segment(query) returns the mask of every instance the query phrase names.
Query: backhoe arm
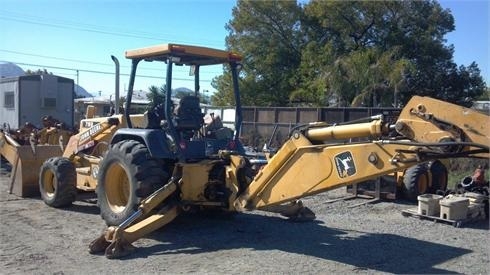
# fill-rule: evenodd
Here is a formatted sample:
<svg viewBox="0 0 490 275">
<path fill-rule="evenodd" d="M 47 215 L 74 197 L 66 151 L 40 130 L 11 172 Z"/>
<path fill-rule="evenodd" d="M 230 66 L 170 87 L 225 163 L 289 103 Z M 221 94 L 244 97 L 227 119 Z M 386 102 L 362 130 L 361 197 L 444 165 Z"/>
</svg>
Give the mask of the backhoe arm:
<svg viewBox="0 0 490 275">
<path fill-rule="evenodd" d="M 418 163 L 433 159 L 459 157 L 489 157 L 489 137 L 488 116 L 471 109 L 425 97 L 414 97 L 403 110 L 394 126 L 384 125 L 382 120 L 375 120 L 369 123 L 335 126 L 312 127 L 292 133 L 291 137 L 269 161 L 255 177 L 245 192 L 236 200 L 234 205 L 237 210 L 250 209 L 259 209 L 295 200 L 304 197 L 371 179 L 397 171 L 403 170 Z M 330 141 L 365 137 L 377 138 L 373 141 L 352 143 L 323 144 L 317 145 L 321 141 Z M 393 138 L 382 138 L 393 126 L 399 135 Z"/>
<path fill-rule="evenodd" d="M 157 190 L 151 195 L 142 201 L 137 211 L 123 223 L 117 226 L 112 226 L 106 229 L 102 235 L 90 243 L 89 248 L 89 252 L 93 254 L 103 252 L 109 258 L 120 258 L 130 253 L 134 248 L 131 244 L 135 241 L 148 234 L 167 224 L 176 218 L 179 213 L 179 208 L 175 205 L 171 203 L 162 206 L 164 201 L 172 195 L 177 189 L 177 185 L 174 181 L 170 181 L 169 183 Z M 157 207 L 161 208 L 155 213 L 151 213 Z"/>
</svg>

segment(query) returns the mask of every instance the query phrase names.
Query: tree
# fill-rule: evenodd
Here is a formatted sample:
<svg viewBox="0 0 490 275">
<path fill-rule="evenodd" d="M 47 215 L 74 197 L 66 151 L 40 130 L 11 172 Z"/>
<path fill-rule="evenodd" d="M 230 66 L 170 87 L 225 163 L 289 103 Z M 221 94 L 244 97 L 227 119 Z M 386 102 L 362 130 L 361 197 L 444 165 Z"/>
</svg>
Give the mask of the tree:
<svg viewBox="0 0 490 275">
<path fill-rule="evenodd" d="M 341 1 L 323 0 L 321 1 L 310 1 L 304 8 L 304 16 L 303 25 L 304 34 L 309 41 L 318 41 L 320 45 L 330 43 L 333 45 L 336 55 L 344 55 L 361 48 L 369 47 L 376 44 L 376 37 L 378 26 L 383 21 L 384 7 L 384 2 L 379 1 Z"/>
<path fill-rule="evenodd" d="M 383 23 L 382 19 L 387 10 L 385 4 L 381 2 L 345 2 L 323 1 L 313 1 L 304 8 L 308 24 L 305 28 L 308 38 L 327 42 L 334 48 L 329 54 L 335 61 L 323 65 L 322 70 L 329 73 L 324 84 L 328 94 L 333 94 L 341 102 L 349 103 L 353 102 L 356 105 L 371 105 L 376 103 L 377 94 L 381 92 L 388 94 L 387 88 L 388 78 L 390 78 L 390 68 L 396 64 L 407 64 L 405 60 L 396 61 L 395 49 L 383 49 L 383 45 L 378 45 L 379 38 L 382 34 L 379 27 Z"/>
<path fill-rule="evenodd" d="M 346 102 L 350 102 L 352 106 L 393 106 L 397 105 L 395 97 L 403 89 L 406 80 L 404 76 L 412 70 L 412 64 L 406 59 L 397 57 L 397 48 L 383 52 L 376 48 L 368 48 L 355 51 L 338 62 L 340 66 L 344 66 L 344 78 L 336 81 L 342 81 L 350 83 L 350 87 L 354 87 L 347 96 L 342 97 Z"/>
<path fill-rule="evenodd" d="M 445 85 L 441 86 L 442 93 L 441 98 L 445 100 L 469 107 L 472 105 L 472 101 L 479 98 L 487 92 L 486 85 L 481 76 L 480 71 L 476 63 L 474 62 L 467 67 L 462 65 L 458 68 L 454 67 L 450 68 L 445 79 Z"/>
<path fill-rule="evenodd" d="M 325 42 L 333 45 L 335 54 L 343 61 L 354 62 L 372 49 L 376 52 L 387 52 L 379 55 L 386 60 L 392 69 L 392 73 L 379 79 L 379 75 L 372 75 L 373 70 L 364 70 L 374 84 L 380 87 L 376 82 L 383 79 L 389 82 L 397 91 L 392 94 L 399 96 L 398 100 L 405 103 L 413 94 L 425 95 L 450 101 L 457 102 L 461 91 L 457 83 L 460 81 L 472 87 L 473 98 L 484 92 L 485 84 L 479 77 L 478 69 L 476 64 L 472 65 L 472 73 L 465 80 L 464 73 L 455 71 L 456 66 L 452 60 L 453 47 L 445 45 L 444 35 L 454 30 L 454 19 L 448 10 L 443 10 L 437 2 L 433 1 L 319 1 L 312 1 L 305 6 L 305 27 L 307 38 Z M 367 91 L 357 88 L 356 93 L 360 96 Z M 353 92 L 344 89 L 340 93 L 349 95 Z M 370 64 L 378 68 L 374 63 L 369 61 L 363 65 Z M 353 87 L 349 85 L 342 85 L 348 89 Z M 359 76 L 364 75 L 357 68 Z"/>
<path fill-rule="evenodd" d="M 46 74 L 53 75 L 53 73 L 52 72 L 48 72 L 47 69 L 43 68 L 45 69 L 40 70 L 42 69 L 34 70 L 36 71 L 30 70 L 31 69 L 26 70 L 25 74 L 28 75 L 41 75 Z"/>
<path fill-rule="evenodd" d="M 231 73 L 225 69 L 225 73 L 224 74 L 213 79 L 211 85 L 213 87 L 217 90 L 211 97 L 211 101 L 212 105 L 217 106 L 230 106 L 234 105 L 234 99 Z M 241 95 L 242 97 L 242 102 L 244 102 L 243 98 L 246 93 L 243 92 L 243 86 Z"/>
<path fill-rule="evenodd" d="M 163 85 L 159 88 L 153 85 L 148 88 L 149 90 L 149 94 L 148 92 L 147 97 L 150 102 L 148 105 L 148 109 L 149 111 L 153 111 L 159 105 L 164 106 L 165 103 L 166 89 L 165 85 Z"/>
<path fill-rule="evenodd" d="M 283 1 L 279 0 L 267 1 L 261 1 L 239 0 L 233 10 L 233 19 L 225 26 L 229 32 L 226 41 L 229 48 L 244 55 L 244 67 L 241 73 L 242 94 L 244 95 L 242 99 L 244 105 L 264 105 L 283 106 L 288 104 L 289 93 L 293 89 L 290 80 L 300 62 L 301 50 L 301 36 L 299 31 L 299 23 L 301 15 L 301 9 L 295 1 Z M 214 80 L 215 88 L 222 93 L 231 91 L 227 88 L 230 84 L 231 77 L 224 77 Z M 228 100 L 230 95 L 221 97 Z"/>
<path fill-rule="evenodd" d="M 486 85 L 481 78 L 477 63 L 459 67 L 452 61 L 453 45 L 447 45 L 444 36 L 454 30 L 454 20 L 449 10 L 444 10 L 438 2 L 430 0 L 420 1 L 353 1 L 313 0 L 301 6 L 294 1 L 257 1 L 239 0 L 233 11 L 233 18 L 226 26 L 229 31 L 226 41 L 229 48 L 244 55 L 244 70 L 241 75 L 243 103 L 253 105 L 285 106 L 289 104 L 314 105 L 348 105 L 352 103 L 363 105 L 401 106 L 413 95 L 429 96 L 459 103 L 465 98 L 477 98 L 485 92 Z M 230 105 L 230 79 L 227 72 L 212 82 L 219 92 L 214 99 Z"/>
</svg>

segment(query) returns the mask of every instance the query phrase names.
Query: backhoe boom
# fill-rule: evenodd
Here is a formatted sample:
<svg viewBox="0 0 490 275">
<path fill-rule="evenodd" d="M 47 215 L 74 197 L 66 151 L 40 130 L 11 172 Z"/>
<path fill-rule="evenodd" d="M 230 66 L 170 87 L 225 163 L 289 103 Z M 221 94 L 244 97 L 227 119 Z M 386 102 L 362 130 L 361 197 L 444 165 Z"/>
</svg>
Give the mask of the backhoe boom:
<svg viewBox="0 0 490 275">
<path fill-rule="evenodd" d="M 390 126 L 384 125 L 381 119 L 372 122 L 338 126 L 315 127 L 293 133 L 291 137 L 269 161 L 251 182 L 247 190 L 235 201 L 235 209 L 258 209 L 295 200 L 302 197 L 308 196 L 371 179 L 397 171 L 401 171 L 416 164 L 434 159 L 456 157 L 488 157 L 489 132 L 488 123 L 488 116 L 471 109 L 425 97 L 414 97 L 403 110 L 394 127 L 399 135 L 392 139 L 380 139 L 382 135 L 388 133 Z M 378 140 L 353 143 L 315 144 L 319 141 L 329 141 L 367 137 L 374 137 Z"/>
</svg>

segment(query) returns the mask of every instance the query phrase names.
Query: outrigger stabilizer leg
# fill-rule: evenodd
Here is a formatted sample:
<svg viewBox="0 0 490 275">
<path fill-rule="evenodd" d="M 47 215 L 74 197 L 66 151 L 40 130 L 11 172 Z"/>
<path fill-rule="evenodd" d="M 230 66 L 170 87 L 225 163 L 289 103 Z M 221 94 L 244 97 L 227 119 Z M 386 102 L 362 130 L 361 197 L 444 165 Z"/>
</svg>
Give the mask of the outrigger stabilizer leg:
<svg viewBox="0 0 490 275">
<path fill-rule="evenodd" d="M 177 217 L 180 211 L 179 206 L 171 202 L 164 206 L 155 213 L 147 215 L 154 209 L 159 206 L 177 190 L 177 184 L 171 180 L 168 184 L 158 190 L 142 201 L 137 211 L 118 226 L 111 226 L 105 230 L 103 234 L 89 244 L 89 252 L 92 254 L 98 254 L 104 252 L 105 256 L 110 259 L 121 258 L 131 253 L 135 248 L 132 243 L 169 223 Z"/>
</svg>

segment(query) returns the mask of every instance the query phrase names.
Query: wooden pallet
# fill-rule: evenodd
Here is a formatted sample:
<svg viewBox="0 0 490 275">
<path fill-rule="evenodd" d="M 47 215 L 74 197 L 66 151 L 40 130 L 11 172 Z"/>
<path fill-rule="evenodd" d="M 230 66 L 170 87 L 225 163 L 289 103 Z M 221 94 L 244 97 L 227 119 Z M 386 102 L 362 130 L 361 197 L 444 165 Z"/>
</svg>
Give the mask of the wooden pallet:
<svg viewBox="0 0 490 275">
<path fill-rule="evenodd" d="M 438 216 L 431 216 L 427 215 L 419 214 L 417 208 L 413 209 L 402 210 L 402 215 L 405 217 L 417 217 L 421 219 L 431 220 L 435 222 L 440 222 L 450 224 L 458 228 L 469 222 L 471 222 L 477 220 L 476 218 L 472 218 L 457 220 L 445 219 L 441 218 Z"/>
</svg>

